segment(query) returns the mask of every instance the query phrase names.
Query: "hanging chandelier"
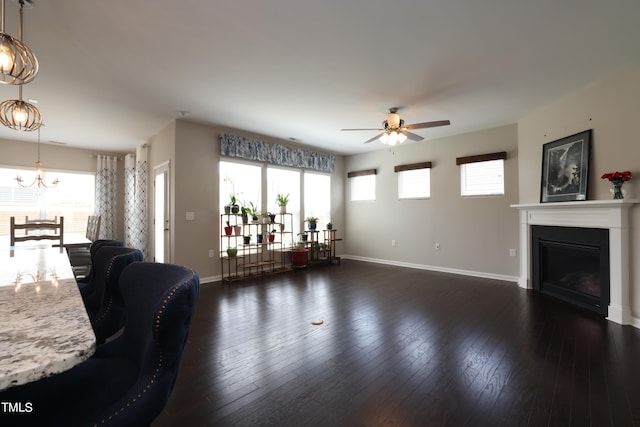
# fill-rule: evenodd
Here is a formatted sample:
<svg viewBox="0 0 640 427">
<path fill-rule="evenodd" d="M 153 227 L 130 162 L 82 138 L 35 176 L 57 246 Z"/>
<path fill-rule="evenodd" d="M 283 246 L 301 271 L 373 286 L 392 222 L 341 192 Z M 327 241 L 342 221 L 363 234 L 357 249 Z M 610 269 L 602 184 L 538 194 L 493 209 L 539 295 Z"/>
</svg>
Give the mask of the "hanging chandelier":
<svg viewBox="0 0 640 427">
<path fill-rule="evenodd" d="M 39 66 L 37 59 L 31 50 L 22 42 L 23 34 L 23 10 L 26 3 L 30 8 L 33 5 L 31 0 L 15 0 L 20 6 L 19 33 L 19 39 L 5 33 L 5 0 L 1 0 L 0 17 L 0 83 L 10 85 L 21 85 L 31 82 L 37 75 Z"/>
<path fill-rule="evenodd" d="M 56 178 L 48 185 L 45 181 L 43 175 L 42 168 L 42 164 L 40 160 L 40 129 L 38 129 L 37 155 L 36 168 L 36 175 L 33 181 L 29 184 L 25 184 L 23 178 L 18 174 L 15 179 L 20 186 L 26 188 L 31 187 L 35 185 L 39 188 L 53 188 L 57 186 L 60 181 Z"/>
</svg>

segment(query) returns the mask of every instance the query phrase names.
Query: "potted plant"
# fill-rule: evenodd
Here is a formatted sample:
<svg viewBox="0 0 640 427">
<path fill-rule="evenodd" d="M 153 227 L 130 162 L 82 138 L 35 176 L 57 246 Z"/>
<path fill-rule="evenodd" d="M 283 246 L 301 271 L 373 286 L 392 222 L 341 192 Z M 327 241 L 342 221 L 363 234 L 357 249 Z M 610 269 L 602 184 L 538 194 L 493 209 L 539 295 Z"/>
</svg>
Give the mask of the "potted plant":
<svg viewBox="0 0 640 427">
<path fill-rule="evenodd" d="M 234 227 L 230 226 L 229 221 L 226 221 L 226 226 L 224 227 L 225 235 L 230 236 L 232 234 L 233 228 Z"/>
<path fill-rule="evenodd" d="M 263 234 L 258 234 L 257 237 L 257 242 L 258 244 L 262 244 L 263 242 Z"/>
<path fill-rule="evenodd" d="M 228 257 L 233 257 L 237 256 L 237 248 L 233 247 L 233 248 L 231 247 L 226 250 Z"/>
<path fill-rule="evenodd" d="M 291 259 L 292 267 L 297 268 L 306 266 L 307 262 L 308 254 L 308 250 L 302 242 L 298 242 L 293 246 L 289 252 Z"/>
<path fill-rule="evenodd" d="M 246 208 L 249 216 L 250 214 L 252 218 L 252 221 L 258 221 L 258 218 L 259 214 L 257 206 L 250 201 L 249 203 L 249 207 Z"/>
<path fill-rule="evenodd" d="M 236 198 L 234 194 L 230 194 L 230 202 L 228 206 L 230 207 L 230 212 L 234 214 L 236 214 L 238 213 L 240 208 L 237 202 Z"/>
<path fill-rule="evenodd" d="M 246 245 L 250 244 L 251 238 L 251 234 L 243 236 L 243 240 L 245 245 Z"/>
<path fill-rule="evenodd" d="M 317 223 L 318 219 L 319 218 L 310 216 L 306 218 L 306 220 L 308 224 L 308 229 L 311 230 L 315 230 L 317 226 Z"/>
<path fill-rule="evenodd" d="M 234 226 L 234 234 L 237 236 L 241 235 L 242 231 L 242 226 L 238 224 Z"/>
<path fill-rule="evenodd" d="M 302 231 L 304 232 L 298 233 L 299 238 L 300 237 L 300 242 L 306 242 L 308 240 L 308 236 L 306 231 Z"/>
<path fill-rule="evenodd" d="M 276 230 L 274 229 L 269 233 L 268 234 L 268 241 L 270 242 L 274 242 L 275 238 L 275 236 Z"/>
<path fill-rule="evenodd" d="M 243 206 L 240 207 L 242 218 L 243 225 L 244 224 L 248 224 L 248 218 L 251 212 L 250 208 L 243 205 Z"/>
<path fill-rule="evenodd" d="M 281 193 L 278 193 L 276 197 L 276 202 L 280 209 L 280 214 L 285 214 L 286 212 L 286 207 L 289 201 L 289 192 L 285 195 Z"/>
<path fill-rule="evenodd" d="M 326 229 L 328 230 L 332 230 L 333 228 L 333 224 L 330 222 L 329 221 L 326 225 Z"/>
</svg>

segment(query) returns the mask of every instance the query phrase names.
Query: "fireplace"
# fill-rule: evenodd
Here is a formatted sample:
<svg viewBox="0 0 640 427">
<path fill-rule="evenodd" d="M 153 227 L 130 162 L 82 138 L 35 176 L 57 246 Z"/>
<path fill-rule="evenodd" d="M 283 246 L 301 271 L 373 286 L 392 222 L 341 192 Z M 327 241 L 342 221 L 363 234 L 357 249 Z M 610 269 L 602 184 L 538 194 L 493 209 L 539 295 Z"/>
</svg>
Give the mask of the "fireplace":
<svg viewBox="0 0 640 427">
<path fill-rule="evenodd" d="M 609 297 L 607 319 L 620 324 L 632 324 L 634 320 L 630 309 L 629 274 L 631 259 L 629 255 L 630 238 L 629 219 L 629 210 L 640 201 L 633 199 L 619 199 L 550 203 L 522 204 L 512 206 L 520 211 L 520 277 L 518 282 L 520 286 L 528 289 L 533 288 L 533 282 L 532 229 L 534 225 L 561 227 L 575 227 L 583 229 L 602 229 L 608 231 L 609 263 Z"/>
<path fill-rule="evenodd" d="M 531 247 L 532 265 L 531 269 L 533 288 L 541 293 L 564 301 L 603 316 L 608 316 L 609 294 L 609 229 L 531 225 Z"/>
</svg>

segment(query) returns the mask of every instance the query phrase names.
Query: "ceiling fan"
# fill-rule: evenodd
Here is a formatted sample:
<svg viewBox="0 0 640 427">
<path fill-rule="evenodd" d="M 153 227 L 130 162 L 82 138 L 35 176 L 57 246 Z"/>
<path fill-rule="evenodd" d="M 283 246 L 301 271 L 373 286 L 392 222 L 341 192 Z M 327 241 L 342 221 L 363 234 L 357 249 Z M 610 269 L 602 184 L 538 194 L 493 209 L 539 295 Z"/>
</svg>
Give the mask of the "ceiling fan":
<svg viewBox="0 0 640 427">
<path fill-rule="evenodd" d="M 384 128 L 360 129 L 340 129 L 343 131 L 361 131 L 374 130 L 383 131 L 382 133 L 364 142 L 366 144 L 378 139 L 385 144 L 392 146 L 403 142 L 407 139 L 414 141 L 422 141 L 424 138 L 408 130 L 420 129 L 443 126 L 450 125 L 450 120 L 435 121 L 404 125 L 404 120 L 400 119 L 399 113 L 397 114 L 398 108 L 395 107 L 390 109 L 386 120 L 382 122 Z"/>
</svg>

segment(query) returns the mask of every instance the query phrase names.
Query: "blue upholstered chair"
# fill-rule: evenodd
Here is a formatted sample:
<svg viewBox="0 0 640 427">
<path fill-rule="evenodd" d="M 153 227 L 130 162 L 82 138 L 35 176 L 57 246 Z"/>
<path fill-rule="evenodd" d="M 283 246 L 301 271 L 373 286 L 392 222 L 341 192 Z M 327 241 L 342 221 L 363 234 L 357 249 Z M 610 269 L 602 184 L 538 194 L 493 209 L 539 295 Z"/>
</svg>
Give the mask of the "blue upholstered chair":
<svg viewBox="0 0 640 427">
<path fill-rule="evenodd" d="M 93 266 L 95 254 L 100 247 L 107 246 L 115 246 L 120 247 L 125 246 L 123 242 L 115 240 L 109 240 L 104 239 L 100 240 L 96 240 L 90 247 L 89 252 L 91 267 L 87 276 L 77 279 L 78 286 L 83 297 L 84 298 L 88 297 L 94 291 L 95 285 L 95 270 Z"/>
<path fill-rule="evenodd" d="M 31 402 L 34 409 L 30 414 L 16 414 L 16 420 L 20 425 L 115 426 L 140 426 L 149 425 L 165 407 L 176 381 L 199 292 L 199 279 L 196 273 L 189 269 L 173 265 L 139 262 L 126 266 L 120 278 L 120 288 L 125 302 L 126 318 L 123 334 L 99 347 L 92 358 L 68 371 L 39 381 L 12 388 L 0 393 L 0 401 Z"/>
<path fill-rule="evenodd" d="M 124 302 L 118 286 L 120 276 L 125 267 L 134 262 L 143 261 L 143 254 L 139 250 L 125 247 L 103 246 L 97 250 L 94 257 L 95 261 L 95 285 L 94 292 L 84 300 L 86 309 L 96 336 L 96 344 L 102 344 L 105 340 L 113 335 L 124 325 L 125 311 Z"/>
</svg>

